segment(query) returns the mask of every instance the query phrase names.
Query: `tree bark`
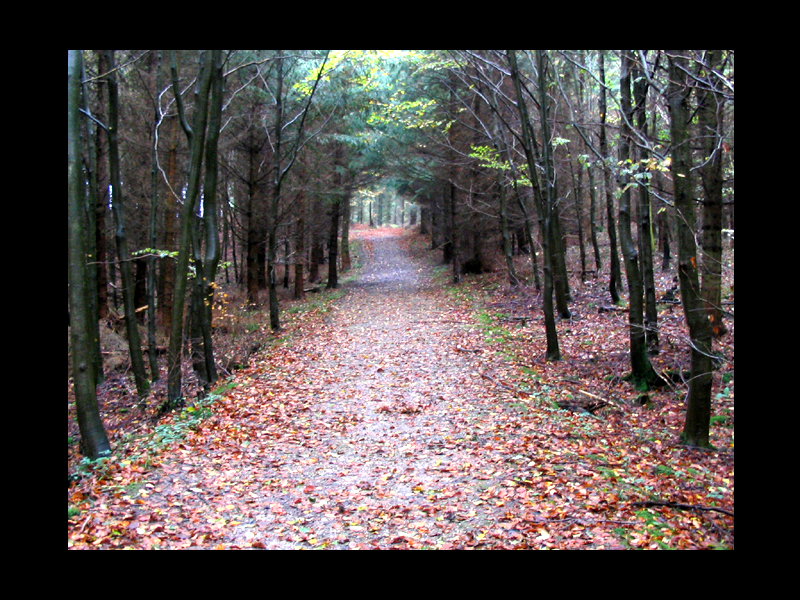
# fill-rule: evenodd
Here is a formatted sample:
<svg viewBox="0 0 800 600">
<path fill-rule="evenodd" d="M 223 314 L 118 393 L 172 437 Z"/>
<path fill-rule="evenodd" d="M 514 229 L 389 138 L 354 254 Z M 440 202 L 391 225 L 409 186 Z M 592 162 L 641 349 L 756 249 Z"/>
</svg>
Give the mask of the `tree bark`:
<svg viewBox="0 0 800 600">
<path fill-rule="evenodd" d="M 138 395 L 141 401 L 149 394 L 150 386 L 146 374 L 135 308 L 134 289 L 135 285 L 131 260 L 128 249 L 125 225 L 125 206 L 120 169 L 118 137 L 118 92 L 113 50 L 106 50 L 104 64 L 107 70 L 108 102 L 108 138 L 110 179 L 112 194 L 112 210 L 115 220 L 115 234 L 121 277 L 126 329 L 131 363 Z"/>
<path fill-rule="evenodd" d="M 610 168 L 608 164 L 603 164 L 604 187 L 606 196 L 607 224 L 610 248 L 609 267 L 609 293 L 613 303 L 618 304 L 620 300 L 618 288 L 621 284 L 621 268 L 617 241 L 616 222 Z M 602 49 L 599 53 L 599 75 L 601 84 L 599 104 L 600 116 L 601 121 L 599 138 L 600 152 L 605 161 L 610 161 L 606 130 L 607 108 L 604 59 L 605 53 Z"/>
<path fill-rule="evenodd" d="M 214 49 L 211 53 L 211 65 L 212 72 L 209 92 L 207 129 L 204 152 L 205 158 L 205 167 L 203 191 L 202 241 L 199 232 L 195 237 L 195 273 L 196 295 L 194 305 L 194 318 L 200 338 L 198 346 L 201 352 L 200 360 L 195 361 L 195 366 L 201 375 L 200 379 L 203 384 L 204 392 L 208 393 L 217 379 L 217 373 L 213 349 L 213 342 L 211 332 L 216 274 L 219 261 L 219 238 L 217 196 L 218 165 L 217 148 L 221 123 L 222 91 L 222 52 Z M 200 223 L 198 219 L 197 225 L 200 230 Z"/>
<path fill-rule="evenodd" d="M 305 283 L 304 279 L 305 255 L 306 250 L 305 243 L 305 198 L 302 192 L 298 195 L 297 201 L 298 205 L 298 217 L 295 229 L 295 266 L 294 299 L 302 299 L 305 294 L 304 287 Z"/>
<path fill-rule="evenodd" d="M 723 198 L 722 147 L 723 133 L 724 97 L 719 91 L 717 72 L 721 71 L 723 52 L 719 50 L 708 50 L 705 57 L 705 84 L 698 93 L 698 120 L 703 151 L 703 163 L 700 170 L 704 195 L 703 211 L 702 254 L 702 291 L 712 332 L 715 337 L 721 337 L 727 333 L 721 305 L 722 257 L 722 216 Z"/>
<path fill-rule="evenodd" d="M 276 100 L 273 137 L 274 137 L 273 154 L 274 167 L 268 219 L 267 273 L 270 320 L 271 330 L 277 332 L 280 328 L 279 303 L 277 292 L 276 268 L 277 256 L 277 235 L 279 215 L 279 204 L 281 196 L 281 184 L 283 179 L 282 166 L 282 158 L 283 104 L 283 89 L 284 59 L 280 54 L 278 50 L 276 88 L 275 96 Z"/>
<path fill-rule="evenodd" d="M 639 226 L 639 235 L 638 239 L 641 258 L 641 269 L 644 292 L 644 321 L 646 345 L 650 354 L 657 354 L 659 349 L 658 324 L 654 275 L 652 212 L 649 189 L 650 181 L 640 181 L 637 187 L 639 202 L 638 210 Z M 644 74 L 646 66 L 634 61 L 632 65 L 633 93 L 633 123 L 642 138 L 647 137 L 646 101 L 649 83 Z M 641 173 L 641 165 L 650 156 L 642 144 L 638 144 L 634 158 L 639 160 L 639 170 Z"/>
<path fill-rule="evenodd" d="M 546 360 L 561 360 L 554 314 L 553 297 L 553 260 L 551 248 L 552 239 L 551 228 L 553 207 L 550 201 L 552 197 L 548 192 L 544 197 L 535 193 L 538 205 L 540 217 L 541 239 L 543 250 L 543 272 L 544 276 L 543 303 L 547 345 L 545 354 Z M 517 105 L 522 129 L 522 142 L 527 162 L 529 174 L 534 190 L 540 189 L 539 184 L 538 173 L 533 151 L 533 132 L 524 97 L 516 57 L 514 50 L 508 50 L 507 53 L 511 76 L 515 89 Z"/>
<path fill-rule="evenodd" d="M 632 235 L 631 200 L 631 189 L 635 184 L 629 175 L 620 182 L 623 186 L 619 201 L 619 217 L 620 239 L 624 260 L 629 293 L 629 330 L 631 371 L 630 380 L 638 387 L 650 388 L 658 379 L 648 357 L 645 331 L 643 286 L 639 263 L 639 254 Z M 620 147 L 620 162 L 624 168 L 630 168 L 630 143 L 632 130 L 630 126 L 633 116 L 630 85 L 631 79 L 632 56 L 630 51 L 622 50 L 620 85 L 620 100 L 623 116 L 621 124 Z"/>
<path fill-rule="evenodd" d="M 90 333 L 93 349 L 96 383 L 100 385 L 105 379 L 100 342 L 99 321 L 109 313 L 106 305 L 105 248 L 105 229 L 104 224 L 105 206 L 101 204 L 99 189 L 99 159 L 97 125 L 92 118 L 86 120 L 86 156 L 84 160 L 87 181 L 85 202 L 86 226 L 86 251 L 89 261 L 87 265 L 87 280 L 91 314 Z M 83 109 L 88 113 L 90 108 L 85 91 L 82 90 L 80 102 Z M 85 65 L 82 65 L 82 78 L 85 79 Z"/>
<path fill-rule="evenodd" d="M 177 66 L 174 53 L 172 55 L 172 67 L 173 87 L 182 126 L 190 142 L 190 156 L 189 177 L 186 196 L 182 210 L 179 234 L 179 247 L 175 275 L 175 287 L 168 353 L 168 382 L 167 399 L 161 410 L 170 410 L 183 406 L 182 389 L 181 352 L 183 337 L 184 308 L 186 295 L 188 270 L 192 249 L 191 230 L 199 193 L 206 125 L 208 114 L 208 100 L 212 71 L 210 51 L 204 51 L 201 58 L 201 68 L 195 91 L 195 103 L 193 121 L 191 127 L 186 121 L 178 80 Z"/>
<path fill-rule="evenodd" d="M 157 381 L 159 377 L 156 336 L 156 255 L 151 255 L 148 259 L 147 282 L 147 329 L 148 359 L 151 376 L 151 381 Z M 154 111 L 153 130 L 153 145 L 151 149 L 151 161 L 150 168 L 151 172 L 150 217 L 148 228 L 148 236 L 150 248 L 157 248 L 157 210 L 158 188 L 156 130 L 158 126 L 159 113 L 157 105 Z M 161 56 L 160 51 L 156 54 L 154 67 L 156 71 L 155 86 L 157 94 L 160 90 L 161 84 L 160 74 L 161 68 Z"/>
<path fill-rule="evenodd" d="M 84 183 L 80 165 L 80 146 L 79 105 L 82 65 L 82 50 L 69 50 L 68 55 L 68 225 L 70 332 L 73 378 L 75 393 L 77 417 L 81 438 L 80 447 L 83 454 L 93 460 L 110 454 L 110 444 L 100 416 L 96 394 L 94 366 L 90 335 L 90 314 L 86 272 L 84 198 Z"/>
<path fill-rule="evenodd" d="M 341 200 L 338 190 L 333 193 L 333 200 L 330 208 L 331 212 L 329 233 L 328 238 L 328 277 L 326 289 L 335 289 L 339 287 L 338 276 L 338 238 L 340 215 L 340 206 Z"/>
<path fill-rule="evenodd" d="M 709 447 L 709 438 L 712 380 L 712 339 L 711 330 L 700 288 L 697 260 L 695 217 L 692 195 L 692 167 L 689 131 L 691 117 L 689 106 L 689 97 L 691 90 L 688 79 L 688 61 L 685 51 L 672 50 L 668 52 L 668 77 L 667 99 L 670 117 L 670 129 L 672 148 L 672 158 L 670 169 L 673 178 L 674 196 L 677 223 L 678 271 L 682 303 L 690 337 L 691 353 L 691 372 L 685 422 L 682 434 L 683 442 L 690 446 Z"/>
</svg>

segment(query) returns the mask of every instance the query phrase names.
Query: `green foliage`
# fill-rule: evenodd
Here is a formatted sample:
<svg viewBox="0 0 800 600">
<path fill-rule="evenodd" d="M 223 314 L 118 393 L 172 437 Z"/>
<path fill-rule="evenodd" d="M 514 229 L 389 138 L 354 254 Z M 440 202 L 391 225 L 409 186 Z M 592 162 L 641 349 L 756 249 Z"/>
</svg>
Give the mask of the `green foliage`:
<svg viewBox="0 0 800 600">
<path fill-rule="evenodd" d="M 149 248 L 145 248 L 131 253 L 133 257 L 142 257 L 155 256 L 158 258 L 177 258 L 179 252 L 159 249 Z"/>
</svg>

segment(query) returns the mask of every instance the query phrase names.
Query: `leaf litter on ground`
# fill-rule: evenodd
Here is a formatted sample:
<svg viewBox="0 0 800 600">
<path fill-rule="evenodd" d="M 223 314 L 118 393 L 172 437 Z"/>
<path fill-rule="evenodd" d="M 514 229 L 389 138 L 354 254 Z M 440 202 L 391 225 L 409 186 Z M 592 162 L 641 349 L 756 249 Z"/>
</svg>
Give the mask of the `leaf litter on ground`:
<svg viewBox="0 0 800 600">
<path fill-rule="evenodd" d="M 185 412 L 165 417 L 162 430 L 189 420 L 184 437 L 149 450 L 133 442 L 69 490 L 68 548 L 349 549 L 500 549 L 733 548 L 733 428 L 714 428 L 716 451 L 689 449 L 678 442 L 683 410 L 677 394 L 668 390 L 646 407 L 628 401 L 637 394 L 619 376 L 625 372 L 625 324 L 592 314 L 559 324 L 565 360 L 550 364 L 541 359 L 542 331 L 532 291 L 520 301 L 519 290 L 498 295 L 498 286 L 478 277 L 454 288 L 425 254 L 417 238 L 393 230 L 359 231 L 365 266 L 328 311 L 307 316 L 288 341 L 258 354 L 198 410 L 203 418 Z M 492 303 L 526 307 L 525 322 L 493 318 L 490 336 L 475 307 L 493 310 Z M 596 414 L 560 409 L 558 401 L 577 398 L 605 398 L 609 403 Z M 660 361 L 680 360 L 664 352 Z"/>
</svg>

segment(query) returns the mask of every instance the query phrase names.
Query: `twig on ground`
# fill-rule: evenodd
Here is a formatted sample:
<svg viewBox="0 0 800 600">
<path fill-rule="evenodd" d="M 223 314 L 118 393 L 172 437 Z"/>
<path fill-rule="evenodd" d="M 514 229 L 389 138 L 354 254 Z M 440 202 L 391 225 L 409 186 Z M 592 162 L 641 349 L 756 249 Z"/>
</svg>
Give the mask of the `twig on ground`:
<svg viewBox="0 0 800 600">
<path fill-rule="evenodd" d="M 646 507 L 657 506 L 664 506 L 686 510 L 691 510 L 712 511 L 721 513 L 734 518 L 734 513 L 730 511 L 720 508 L 711 506 L 695 505 L 664 501 L 637 501 L 630 504 L 633 506 L 642 506 Z"/>
</svg>

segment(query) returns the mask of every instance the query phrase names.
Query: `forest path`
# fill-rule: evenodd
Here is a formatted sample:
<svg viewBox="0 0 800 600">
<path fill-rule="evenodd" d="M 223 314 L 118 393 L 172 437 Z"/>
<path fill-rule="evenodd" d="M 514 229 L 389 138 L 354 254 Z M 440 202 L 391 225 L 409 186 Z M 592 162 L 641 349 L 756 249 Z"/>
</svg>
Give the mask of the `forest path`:
<svg viewBox="0 0 800 600">
<path fill-rule="evenodd" d="M 470 327 L 469 318 L 450 303 L 434 281 L 432 267 L 406 251 L 406 239 L 399 234 L 363 239 L 366 266 L 341 300 L 313 333 L 301 335 L 279 351 L 280 360 L 255 365 L 237 376 L 237 387 L 223 397 L 212 418 L 169 459 L 148 486 L 150 505 L 161 504 L 167 522 L 180 523 L 178 536 L 188 543 L 227 548 L 332 548 L 461 547 L 479 542 L 487 529 L 502 519 L 503 503 L 485 503 L 481 493 L 501 484 L 502 471 L 490 465 L 506 460 L 506 454 L 486 445 L 498 392 L 481 376 L 480 355 L 463 350 L 480 347 L 482 336 Z"/>
<path fill-rule="evenodd" d="M 463 295 L 449 295 L 418 241 L 397 231 L 358 231 L 365 265 L 340 299 L 303 302 L 297 315 L 285 314 L 287 330 L 260 353 L 210 398 L 164 417 L 149 434 L 132 434 L 116 455 L 70 489 L 69 548 L 267 549 L 512 548 L 608 549 L 626 547 L 733 548 L 733 433 L 720 432 L 718 440 L 731 447 L 715 453 L 686 448 L 675 442 L 682 415 L 681 405 L 662 394 L 655 407 L 639 409 L 620 400 L 599 416 L 556 408 L 556 402 L 588 390 L 611 398 L 631 392 L 617 382 L 601 388 L 604 371 L 584 344 L 593 338 L 600 354 L 621 327 L 604 319 L 583 318 L 564 324 L 565 359 L 554 366 L 541 361 L 542 326 L 500 328 L 485 316 L 486 304 L 467 305 Z M 477 292 L 469 283 L 458 291 Z"/>
</svg>

